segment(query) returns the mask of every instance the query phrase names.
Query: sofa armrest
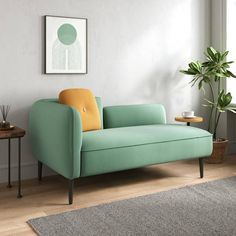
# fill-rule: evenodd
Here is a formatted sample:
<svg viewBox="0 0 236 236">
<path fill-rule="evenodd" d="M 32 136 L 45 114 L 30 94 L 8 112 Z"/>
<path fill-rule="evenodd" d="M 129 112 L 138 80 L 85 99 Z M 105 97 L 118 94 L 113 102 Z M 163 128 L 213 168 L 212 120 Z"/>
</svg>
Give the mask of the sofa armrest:
<svg viewBox="0 0 236 236">
<path fill-rule="evenodd" d="M 54 99 L 43 99 L 34 103 L 30 111 L 29 124 L 29 132 L 32 151 L 35 158 L 66 178 L 71 179 L 76 178 L 80 176 L 80 155 L 82 143 L 82 125 L 79 112 L 73 108 L 59 103 Z"/>
<path fill-rule="evenodd" d="M 114 106 L 104 107 L 103 111 L 104 123 L 104 128 L 113 128 L 131 126 L 145 125 L 160 124 L 165 124 L 166 122 L 166 115 L 164 106 L 160 104 L 141 104 L 137 105 L 126 105 Z"/>
</svg>

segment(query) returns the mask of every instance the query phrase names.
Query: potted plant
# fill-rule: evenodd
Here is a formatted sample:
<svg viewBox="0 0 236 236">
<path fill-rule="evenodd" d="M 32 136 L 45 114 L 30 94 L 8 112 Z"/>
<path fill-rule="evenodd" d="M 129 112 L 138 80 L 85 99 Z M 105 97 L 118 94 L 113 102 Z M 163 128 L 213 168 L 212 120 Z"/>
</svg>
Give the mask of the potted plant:
<svg viewBox="0 0 236 236">
<path fill-rule="evenodd" d="M 226 93 L 224 89 L 220 89 L 221 80 L 231 77 L 236 77 L 229 69 L 230 65 L 234 61 L 226 61 L 226 56 L 230 52 L 226 51 L 222 53 L 216 50 L 212 47 L 208 47 L 205 55 L 207 60 L 203 62 L 198 61 L 189 63 L 187 70 L 180 70 L 182 73 L 193 76 L 193 79 L 189 82 L 193 86 L 197 84 L 199 89 L 204 91 L 204 87 L 208 85 L 210 92 L 210 98 L 204 98 L 206 104 L 203 104 L 204 106 L 209 107 L 210 111 L 208 123 L 208 131 L 213 134 L 213 152 L 211 156 L 208 160 L 208 163 L 220 163 L 223 161 L 226 145 L 227 147 L 228 140 L 224 138 L 217 137 L 217 131 L 221 114 L 226 111 L 229 110 L 236 113 L 230 105 L 231 103 L 232 97 L 230 92 Z"/>
</svg>

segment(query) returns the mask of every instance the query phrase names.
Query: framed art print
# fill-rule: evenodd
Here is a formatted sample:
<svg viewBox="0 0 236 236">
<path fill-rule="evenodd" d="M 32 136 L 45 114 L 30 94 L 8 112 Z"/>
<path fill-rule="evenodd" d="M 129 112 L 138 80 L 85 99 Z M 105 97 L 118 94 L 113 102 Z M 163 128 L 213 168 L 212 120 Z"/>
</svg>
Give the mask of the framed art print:
<svg viewBox="0 0 236 236">
<path fill-rule="evenodd" d="M 52 16 L 45 16 L 45 74 L 83 74 L 87 73 L 87 19 L 81 18 L 62 17 Z"/>
</svg>

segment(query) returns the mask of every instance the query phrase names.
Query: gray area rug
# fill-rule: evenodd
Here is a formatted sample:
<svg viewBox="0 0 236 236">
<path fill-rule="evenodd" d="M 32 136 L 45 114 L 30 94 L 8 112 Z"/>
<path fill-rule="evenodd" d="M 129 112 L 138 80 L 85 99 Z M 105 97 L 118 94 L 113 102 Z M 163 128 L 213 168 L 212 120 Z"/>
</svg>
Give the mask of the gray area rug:
<svg viewBox="0 0 236 236">
<path fill-rule="evenodd" d="M 29 220 L 28 222 L 31 226 L 39 235 L 48 236 L 97 235 L 158 235 L 162 236 L 175 235 L 183 236 L 208 235 L 231 236 L 236 235 L 236 176 L 229 178 L 210 182 L 157 193 L 149 195 L 97 206 L 93 207 L 76 210 L 70 212 L 44 217 Z"/>
</svg>

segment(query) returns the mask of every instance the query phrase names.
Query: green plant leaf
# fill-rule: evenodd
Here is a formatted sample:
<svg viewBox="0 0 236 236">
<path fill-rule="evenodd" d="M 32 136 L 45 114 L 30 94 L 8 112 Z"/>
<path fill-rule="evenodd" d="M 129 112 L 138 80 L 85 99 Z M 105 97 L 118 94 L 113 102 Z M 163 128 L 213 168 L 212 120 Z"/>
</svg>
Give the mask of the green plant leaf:
<svg viewBox="0 0 236 236">
<path fill-rule="evenodd" d="M 223 91 L 225 90 L 221 90 L 221 91 L 218 97 L 218 108 L 219 110 L 223 110 L 231 103 L 232 99 L 231 93 L 227 93 L 227 94 Z"/>
<path fill-rule="evenodd" d="M 210 65 L 212 63 L 208 61 L 207 62 L 203 62 L 202 65 L 204 67 L 206 67 Z"/>
<path fill-rule="evenodd" d="M 194 77 L 189 83 L 190 84 L 192 84 L 191 87 L 195 84 L 198 79 L 199 78 Z"/>
<path fill-rule="evenodd" d="M 189 75 L 195 75 L 197 73 L 189 70 L 180 70 L 181 73 Z"/>
<path fill-rule="evenodd" d="M 204 79 L 203 81 L 203 79 L 199 81 L 201 82 L 198 83 L 198 88 L 199 90 L 202 89 Z"/>
<path fill-rule="evenodd" d="M 207 107 L 212 107 L 212 105 L 204 104 L 202 104 L 202 106 Z"/>
<path fill-rule="evenodd" d="M 215 55 L 217 62 L 220 62 L 221 58 L 221 55 L 218 51 Z"/>
<path fill-rule="evenodd" d="M 226 77 L 225 76 L 225 75 L 220 73 L 216 73 L 216 76 L 222 78 Z"/>
<path fill-rule="evenodd" d="M 228 111 L 232 111 L 231 112 L 236 114 L 236 110 L 229 108 L 227 108 Z"/>
<path fill-rule="evenodd" d="M 190 64 L 189 62 L 189 67 L 194 71 L 198 73 L 201 73 L 201 65 L 197 62 L 191 62 Z"/>
<path fill-rule="evenodd" d="M 210 47 L 211 51 L 215 54 L 217 53 L 217 49 L 216 51 L 213 47 Z"/>
<path fill-rule="evenodd" d="M 222 113 L 226 111 L 225 110 L 218 108 L 218 111 Z"/>
<path fill-rule="evenodd" d="M 231 77 L 236 78 L 236 74 L 235 76 L 231 71 L 227 70 L 227 72 Z"/>
<path fill-rule="evenodd" d="M 230 64 L 234 63 L 234 61 L 229 61 L 227 62 L 224 63 Z"/>
<path fill-rule="evenodd" d="M 216 56 L 215 55 L 216 51 L 211 47 L 208 47 L 207 50 L 207 52 L 210 58 L 208 59 L 215 61 L 216 60 Z"/>
<path fill-rule="evenodd" d="M 224 68 L 230 68 L 230 67 L 227 63 L 223 63 L 222 66 Z"/>
<path fill-rule="evenodd" d="M 225 51 L 221 56 L 221 60 L 224 60 L 228 54 L 229 52 L 230 51 Z"/>
<path fill-rule="evenodd" d="M 203 99 L 208 103 L 212 105 L 216 105 L 217 104 L 205 98 Z"/>
<path fill-rule="evenodd" d="M 195 79 L 192 83 L 191 87 L 193 87 L 195 85 L 198 80 L 198 78 L 195 78 Z"/>
</svg>

